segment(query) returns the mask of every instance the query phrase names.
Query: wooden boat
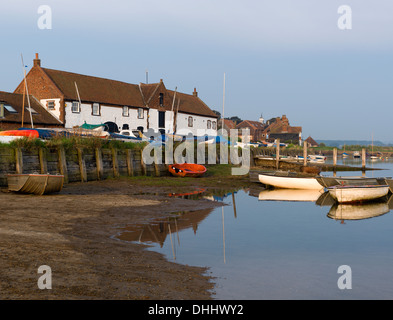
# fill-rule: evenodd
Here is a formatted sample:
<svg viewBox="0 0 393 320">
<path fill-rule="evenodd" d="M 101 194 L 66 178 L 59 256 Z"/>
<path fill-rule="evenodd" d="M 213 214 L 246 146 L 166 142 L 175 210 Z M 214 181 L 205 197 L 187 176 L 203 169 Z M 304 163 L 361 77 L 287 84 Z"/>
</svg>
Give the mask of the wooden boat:
<svg viewBox="0 0 393 320">
<path fill-rule="evenodd" d="M 358 220 L 371 218 L 379 216 L 389 212 L 390 210 L 387 202 L 371 202 L 370 203 L 360 204 L 336 204 L 332 206 L 327 216 L 332 219 L 339 220 Z"/>
<path fill-rule="evenodd" d="M 0 136 L 26 137 L 31 138 L 39 138 L 39 134 L 38 134 L 37 130 L 31 129 L 26 129 L 24 130 L 12 130 L 0 131 Z"/>
<path fill-rule="evenodd" d="M 393 179 L 391 178 L 385 178 L 385 184 L 389 186 L 390 193 L 391 191 L 393 194 Z"/>
<path fill-rule="evenodd" d="M 275 172 L 264 173 L 260 173 L 258 176 L 260 182 L 266 185 L 271 186 L 276 188 L 293 189 L 305 189 L 322 190 L 323 188 L 315 178 L 315 176 L 292 172 L 273 171 Z"/>
<path fill-rule="evenodd" d="M 184 163 L 182 164 L 173 164 L 169 165 L 168 169 L 170 173 L 174 176 L 185 177 L 198 177 L 203 175 L 207 170 L 205 166 L 197 164 L 189 163 Z"/>
<path fill-rule="evenodd" d="M 387 185 L 357 185 L 355 186 L 346 185 L 342 186 L 334 186 L 327 188 L 332 197 L 339 203 L 345 203 L 360 202 L 376 200 L 385 196 L 388 194 L 389 188 Z"/>
<path fill-rule="evenodd" d="M 305 190 L 297 189 L 267 189 L 260 192 L 258 198 L 259 201 L 273 201 L 306 202 L 316 202 L 323 192 L 323 190 L 319 190 L 309 189 L 311 190 L 303 189 Z"/>
<path fill-rule="evenodd" d="M 361 156 L 359 151 L 355 151 L 353 154 L 353 158 L 360 158 Z"/>
<path fill-rule="evenodd" d="M 62 189 L 64 181 L 64 175 L 36 174 L 7 174 L 8 187 L 9 191 L 15 192 L 35 194 L 38 195 L 48 194 L 58 192 Z"/>
<path fill-rule="evenodd" d="M 373 185 L 384 184 L 382 185 L 388 184 L 385 182 L 386 178 L 372 178 L 360 176 L 337 177 L 317 176 L 316 178 L 319 183 L 324 187 L 326 188 L 339 185 Z"/>
</svg>

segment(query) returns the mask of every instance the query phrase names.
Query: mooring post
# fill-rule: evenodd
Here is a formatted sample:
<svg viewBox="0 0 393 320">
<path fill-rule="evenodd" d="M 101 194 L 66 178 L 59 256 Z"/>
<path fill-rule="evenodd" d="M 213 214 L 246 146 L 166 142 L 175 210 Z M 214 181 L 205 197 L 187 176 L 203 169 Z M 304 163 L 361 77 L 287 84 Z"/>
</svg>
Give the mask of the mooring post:
<svg viewBox="0 0 393 320">
<path fill-rule="evenodd" d="M 303 144 L 303 165 L 306 166 L 307 166 L 307 141 L 304 141 Z"/>
<path fill-rule="evenodd" d="M 15 151 L 16 170 L 17 175 L 18 174 L 22 174 L 23 172 L 23 159 L 22 150 L 20 148 L 16 148 Z"/>
<path fill-rule="evenodd" d="M 86 165 L 83 156 L 83 151 L 81 148 L 77 148 L 77 152 L 78 158 L 79 168 L 80 172 L 81 182 L 86 182 L 87 180 Z"/>
<path fill-rule="evenodd" d="M 132 150 L 130 149 L 126 149 L 126 153 L 127 167 L 127 172 L 129 176 L 133 176 L 133 159 Z"/>
<path fill-rule="evenodd" d="M 278 171 L 279 167 L 279 163 L 280 151 L 280 139 L 276 139 L 276 168 Z"/>
<path fill-rule="evenodd" d="M 100 148 L 96 148 L 95 151 L 96 162 L 97 174 L 97 179 L 100 180 L 103 178 L 103 165 L 101 149 Z"/>
<path fill-rule="evenodd" d="M 117 149 L 113 148 L 111 148 L 112 158 L 112 164 L 114 177 L 118 177 L 119 176 L 118 161 L 117 152 L 118 154 Z"/>
<path fill-rule="evenodd" d="M 45 149 L 40 147 L 39 150 L 39 156 L 40 170 L 41 174 L 44 174 L 48 173 L 47 164 L 46 153 Z"/>
<path fill-rule="evenodd" d="M 61 175 L 64 175 L 64 182 L 67 183 L 68 183 L 68 174 L 66 158 L 65 151 L 63 147 L 59 147 L 57 150 L 58 154 L 58 164 L 59 170 Z"/>
<path fill-rule="evenodd" d="M 333 151 L 333 164 L 334 168 L 336 167 L 337 163 L 337 148 L 334 148 Z"/>
</svg>

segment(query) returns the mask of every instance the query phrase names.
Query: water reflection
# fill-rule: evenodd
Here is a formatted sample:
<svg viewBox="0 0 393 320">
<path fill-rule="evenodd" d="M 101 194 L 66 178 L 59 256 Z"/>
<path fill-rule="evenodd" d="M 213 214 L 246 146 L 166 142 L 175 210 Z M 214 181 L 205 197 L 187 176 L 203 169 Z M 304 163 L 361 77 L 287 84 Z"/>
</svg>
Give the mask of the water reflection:
<svg viewBox="0 0 393 320">
<path fill-rule="evenodd" d="M 325 192 L 317 190 L 311 190 L 289 189 L 266 189 L 259 193 L 258 199 L 262 201 L 289 201 L 316 202 L 320 196 Z"/>
<path fill-rule="evenodd" d="M 386 202 L 377 202 L 361 204 L 334 204 L 331 208 L 327 216 L 328 217 L 335 220 L 340 220 L 343 224 L 345 220 L 358 220 L 367 219 L 380 216 L 389 212 L 390 211 L 387 200 Z"/>
</svg>

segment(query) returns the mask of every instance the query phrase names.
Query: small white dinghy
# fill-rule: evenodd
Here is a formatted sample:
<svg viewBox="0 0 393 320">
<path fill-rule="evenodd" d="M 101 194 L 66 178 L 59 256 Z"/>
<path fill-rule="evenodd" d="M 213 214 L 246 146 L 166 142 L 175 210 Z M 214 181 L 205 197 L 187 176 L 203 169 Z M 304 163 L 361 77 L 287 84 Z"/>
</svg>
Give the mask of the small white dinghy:
<svg viewBox="0 0 393 320">
<path fill-rule="evenodd" d="M 271 186 L 276 188 L 293 189 L 304 189 L 319 190 L 323 189 L 323 186 L 319 184 L 319 183 L 314 176 L 309 176 L 295 173 L 287 172 L 281 172 L 277 171 L 272 173 L 259 173 L 259 181 L 263 184 Z"/>
<path fill-rule="evenodd" d="M 386 185 L 342 185 L 338 186 L 334 186 L 327 188 L 330 194 L 337 202 L 342 203 L 362 202 L 366 201 L 370 201 L 381 198 L 387 195 L 389 191 L 389 187 Z"/>
</svg>

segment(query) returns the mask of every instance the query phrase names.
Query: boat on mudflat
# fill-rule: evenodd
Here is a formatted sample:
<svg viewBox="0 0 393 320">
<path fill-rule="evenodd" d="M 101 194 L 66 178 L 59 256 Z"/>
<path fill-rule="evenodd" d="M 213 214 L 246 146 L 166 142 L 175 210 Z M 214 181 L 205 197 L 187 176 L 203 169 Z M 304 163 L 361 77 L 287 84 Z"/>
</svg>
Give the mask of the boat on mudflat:
<svg viewBox="0 0 393 320">
<path fill-rule="evenodd" d="M 332 197 L 339 203 L 344 203 L 363 202 L 375 200 L 383 197 L 387 195 L 389 191 L 388 185 L 345 185 L 336 186 L 328 187 L 327 189 Z"/>
<path fill-rule="evenodd" d="M 64 179 L 64 175 L 38 174 L 7 174 L 8 190 L 13 192 L 26 193 L 40 195 L 53 193 L 61 191 L 63 187 Z"/>
<path fill-rule="evenodd" d="M 189 163 L 184 163 L 182 164 L 173 164 L 169 165 L 168 169 L 170 173 L 174 176 L 183 177 L 198 177 L 203 175 L 207 170 L 205 166 L 197 164 Z"/>
<path fill-rule="evenodd" d="M 294 172 L 272 171 L 274 172 L 259 173 L 258 177 L 260 182 L 263 184 L 277 188 L 292 189 L 303 189 L 322 190 L 323 186 L 316 180 L 315 176 L 312 176 L 304 174 Z"/>
</svg>

